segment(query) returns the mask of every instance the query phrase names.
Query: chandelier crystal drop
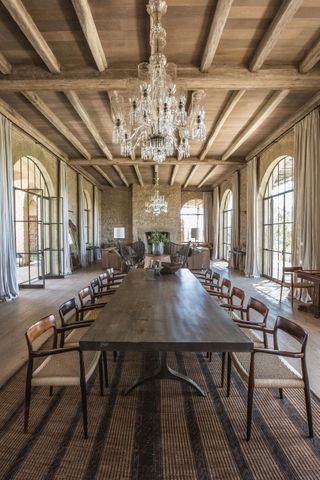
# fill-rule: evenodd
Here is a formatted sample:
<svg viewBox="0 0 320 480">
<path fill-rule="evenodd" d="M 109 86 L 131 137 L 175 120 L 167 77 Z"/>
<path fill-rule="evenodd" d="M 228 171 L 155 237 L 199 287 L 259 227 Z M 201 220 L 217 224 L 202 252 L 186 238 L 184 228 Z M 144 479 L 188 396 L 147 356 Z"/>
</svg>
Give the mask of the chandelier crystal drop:
<svg viewBox="0 0 320 480">
<path fill-rule="evenodd" d="M 145 203 L 145 211 L 148 213 L 158 216 L 162 213 L 167 213 L 168 209 L 168 204 L 165 200 L 164 196 L 159 194 L 158 174 L 156 174 L 155 185 L 155 191 L 154 195 L 152 195 L 148 202 Z"/>
<path fill-rule="evenodd" d="M 120 154 L 125 157 L 135 158 L 136 150 L 140 148 L 142 160 L 152 160 L 160 164 L 168 158 L 176 154 L 179 160 L 190 156 L 190 150 L 189 139 L 203 141 L 206 135 L 204 102 L 205 93 L 202 89 L 192 93 L 189 116 L 187 112 L 187 105 L 188 97 L 187 92 L 182 83 L 176 84 L 177 72 L 177 66 L 173 63 L 168 63 L 166 56 L 161 52 L 166 44 L 166 32 L 161 23 L 162 16 L 166 13 L 167 5 L 164 0 L 149 0 L 147 10 L 151 18 L 150 40 L 151 52 L 149 63 L 142 63 L 138 65 L 138 79 L 127 79 L 126 92 L 114 91 L 110 92 L 113 126 L 112 142 L 120 145 Z"/>
</svg>

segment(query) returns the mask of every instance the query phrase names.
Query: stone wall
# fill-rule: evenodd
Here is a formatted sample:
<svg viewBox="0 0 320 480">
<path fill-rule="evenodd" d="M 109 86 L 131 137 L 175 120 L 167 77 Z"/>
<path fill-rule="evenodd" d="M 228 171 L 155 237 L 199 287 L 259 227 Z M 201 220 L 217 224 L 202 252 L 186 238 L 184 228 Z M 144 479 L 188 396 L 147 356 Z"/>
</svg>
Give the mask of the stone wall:
<svg viewBox="0 0 320 480">
<path fill-rule="evenodd" d="M 203 192 L 199 190 L 194 190 L 196 191 L 182 191 L 181 194 L 181 208 L 187 202 L 191 200 L 198 199 L 204 200 L 203 199 Z"/>
<path fill-rule="evenodd" d="M 132 242 L 132 195 L 131 188 L 122 187 L 116 188 L 106 187 L 101 193 L 101 243 L 114 243 L 113 233 L 114 235 L 114 227 L 124 227 L 126 237 L 124 241 L 127 242 Z"/>
<path fill-rule="evenodd" d="M 171 186 L 165 185 L 160 185 L 160 195 L 164 195 L 166 200 L 168 203 L 168 214 L 162 214 L 157 217 L 151 214 L 145 213 L 145 203 L 154 193 L 154 186 L 147 186 L 143 187 L 136 185 L 132 185 L 132 218 L 133 240 L 137 240 L 139 238 L 145 240 L 145 232 L 155 230 L 166 231 L 170 232 L 170 239 L 174 242 L 180 242 L 181 236 L 181 224 L 180 220 L 181 198 L 181 187 L 178 185 Z"/>
</svg>

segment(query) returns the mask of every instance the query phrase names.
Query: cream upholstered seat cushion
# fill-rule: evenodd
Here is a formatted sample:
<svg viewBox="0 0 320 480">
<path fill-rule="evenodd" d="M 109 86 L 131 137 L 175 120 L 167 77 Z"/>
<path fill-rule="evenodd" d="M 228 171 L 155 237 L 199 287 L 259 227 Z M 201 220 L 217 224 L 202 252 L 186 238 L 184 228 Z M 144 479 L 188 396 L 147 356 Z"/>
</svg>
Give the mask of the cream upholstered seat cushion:
<svg viewBox="0 0 320 480">
<path fill-rule="evenodd" d="M 86 320 L 95 320 L 98 316 L 102 309 L 103 308 L 97 308 L 88 311 L 84 313 L 83 319 Z"/>
<path fill-rule="evenodd" d="M 304 384 L 302 377 L 284 358 L 277 355 L 257 352 L 255 353 L 254 368 L 254 386 L 258 388 L 303 388 Z M 231 353 L 233 364 L 242 378 L 248 383 L 249 375 L 251 354 L 242 352 L 240 353 Z"/>
<path fill-rule="evenodd" d="M 254 342 L 254 348 L 265 348 L 263 336 L 259 331 L 259 333 L 253 329 L 243 328 L 240 327 L 241 331 L 251 340 Z"/>
<path fill-rule="evenodd" d="M 32 386 L 63 386 L 80 385 L 80 356 L 78 351 L 73 351 L 49 356 L 45 359 L 33 373 L 32 378 Z M 87 382 L 93 373 L 99 361 L 101 352 L 83 352 L 84 365 L 85 369 L 85 378 Z"/>
</svg>

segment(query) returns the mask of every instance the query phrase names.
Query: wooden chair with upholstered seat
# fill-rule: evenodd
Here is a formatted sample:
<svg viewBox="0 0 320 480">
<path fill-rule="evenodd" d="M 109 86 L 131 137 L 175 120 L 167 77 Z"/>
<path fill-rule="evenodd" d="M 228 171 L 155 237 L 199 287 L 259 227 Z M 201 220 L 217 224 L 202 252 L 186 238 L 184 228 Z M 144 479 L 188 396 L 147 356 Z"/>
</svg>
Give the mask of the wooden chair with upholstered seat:
<svg viewBox="0 0 320 480">
<path fill-rule="evenodd" d="M 280 294 L 280 304 L 282 300 L 283 287 L 285 286 L 289 288 L 291 293 L 291 306 L 293 307 L 295 289 L 300 291 L 299 297 L 299 301 L 301 301 L 302 293 L 304 289 L 310 290 L 314 289 L 314 284 L 303 280 L 298 280 L 297 276 L 297 272 L 302 270 L 302 266 L 294 266 L 290 267 L 284 267 L 283 270 L 281 283 Z M 287 277 L 289 277 L 289 282 L 287 281 Z"/>
<path fill-rule="evenodd" d="M 116 291 L 112 290 L 101 291 L 101 284 L 98 277 L 96 277 L 90 281 L 90 286 L 92 302 L 94 304 L 98 304 L 102 303 L 105 304 L 109 302 L 112 296 L 115 292 Z"/>
<path fill-rule="evenodd" d="M 39 386 L 46 386 L 50 387 L 50 395 L 54 386 L 79 386 L 81 390 L 84 438 L 88 438 L 87 401 L 86 387 L 96 368 L 99 364 L 100 392 L 103 396 L 103 365 L 101 352 L 83 352 L 77 347 L 57 348 L 57 328 L 55 319 L 53 315 L 50 315 L 41 319 L 29 328 L 25 334 L 29 353 L 26 383 L 24 419 L 24 432 L 27 433 L 31 398 L 32 387 Z M 33 342 L 51 329 L 53 330 L 53 345 L 52 349 L 46 350 L 34 350 L 33 346 Z M 43 362 L 34 369 L 34 360 L 43 358 Z"/>
<path fill-rule="evenodd" d="M 225 304 L 221 306 L 227 309 L 231 314 L 231 318 L 238 324 L 240 328 L 253 342 L 255 348 L 268 348 L 268 339 L 265 330 L 260 329 L 266 327 L 269 310 L 265 304 L 259 300 L 252 297 L 250 297 L 246 307 L 235 305 L 231 305 Z M 225 363 L 226 352 L 222 352 L 222 359 L 221 386 L 223 387 L 224 383 Z M 261 328 L 258 329 L 254 328 L 257 326 Z M 236 312 L 240 312 L 240 316 L 236 313 Z"/>
<path fill-rule="evenodd" d="M 246 352 L 232 353 L 228 353 L 227 398 L 230 394 L 231 369 L 233 365 L 240 376 L 248 385 L 247 418 L 247 432 L 246 437 L 249 442 L 251 433 L 253 398 L 255 388 L 275 388 L 279 389 L 280 398 L 283 399 L 283 388 L 302 388 L 304 391 L 309 432 L 309 436 L 313 438 L 313 428 L 311 402 L 309 384 L 306 360 L 306 350 L 308 335 L 302 327 L 295 323 L 283 317 L 278 316 L 273 330 L 255 326 L 260 329 L 265 333 L 272 333 L 273 339 L 274 349 L 260 348 L 256 348 L 250 353 Z M 302 346 L 298 350 L 290 351 L 279 349 L 278 344 L 278 332 L 280 331 L 291 337 Z M 286 358 L 293 358 L 301 360 L 301 374 L 289 364 Z"/>
<path fill-rule="evenodd" d="M 104 292 L 108 292 L 115 293 L 116 289 L 118 288 L 119 284 L 112 284 L 110 279 L 110 275 L 106 272 L 104 272 L 100 274 L 98 278 L 99 282 L 99 287 L 100 293 Z"/>
<path fill-rule="evenodd" d="M 217 272 L 212 272 L 210 279 L 211 280 L 208 280 L 203 283 L 201 282 L 202 283 L 204 288 L 209 292 L 214 290 L 218 285 L 219 287 L 220 278 L 220 274 Z"/>
<path fill-rule="evenodd" d="M 229 309 L 227 310 L 232 311 L 236 309 L 239 309 L 240 313 L 240 317 L 243 321 L 244 317 L 244 311 L 242 311 L 242 309 L 244 302 L 245 298 L 245 294 L 244 290 L 238 287 L 233 286 L 230 293 L 226 294 L 220 293 L 220 298 L 226 300 L 226 303 L 223 303 L 219 305 L 223 308 Z"/>
<path fill-rule="evenodd" d="M 217 301 L 222 300 L 230 296 L 232 285 L 230 280 L 226 278 L 223 278 L 221 284 L 216 284 L 212 286 L 210 290 L 208 290 L 208 293 L 212 296 L 216 298 Z"/>
</svg>

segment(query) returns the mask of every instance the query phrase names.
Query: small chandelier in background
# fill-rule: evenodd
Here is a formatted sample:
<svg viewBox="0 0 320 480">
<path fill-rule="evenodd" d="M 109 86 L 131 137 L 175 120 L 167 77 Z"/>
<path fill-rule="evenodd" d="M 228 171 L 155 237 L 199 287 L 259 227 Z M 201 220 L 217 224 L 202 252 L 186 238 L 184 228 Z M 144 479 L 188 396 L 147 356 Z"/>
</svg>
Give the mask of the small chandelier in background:
<svg viewBox="0 0 320 480">
<path fill-rule="evenodd" d="M 158 172 L 156 172 L 155 183 L 155 191 L 154 195 L 152 195 L 148 202 L 145 203 L 145 211 L 156 216 L 158 216 L 162 213 L 167 213 L 168 209 L 168 204 L 163 195 L 159 195 L 159 183 Z"/>
<path fill-rule="evenodd" d="M 191 100 L 190 115 L 188 116 L 186 108 L 187 100 L 187 90 L 180 84 L 176 86 L 177 66 L 173 63 L 168 63 L 165 55 L 161 53 L 166 43 L 166 32 L 161 23 L 161 17 L 166 14 L 167 6 L 165 0 L 149 0 L 147 10 L 151 18 L 150 40 L 151 52 L 149 63 L 142 63 L 138 65 L 138 79 L 127 79 L 127 90 L 125 94 L 115 91 L 110 92 L 110 98 L 114 125 L 112 142 L 120 145 L 120 155 L 134 159 L 137 147 L 141 149 L 141 159 L 146 160 L 153 160 L 159 164 L 169 157 L 177 154 L 179 160 L 190 156 L 189 139 L 203 141 L 206 135 L 204 102 L 205 94 L 203 90 L 193 91 Z"/>
</svg>

